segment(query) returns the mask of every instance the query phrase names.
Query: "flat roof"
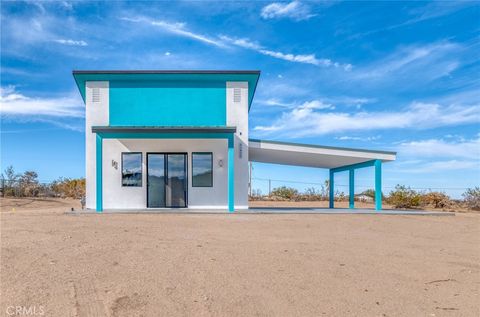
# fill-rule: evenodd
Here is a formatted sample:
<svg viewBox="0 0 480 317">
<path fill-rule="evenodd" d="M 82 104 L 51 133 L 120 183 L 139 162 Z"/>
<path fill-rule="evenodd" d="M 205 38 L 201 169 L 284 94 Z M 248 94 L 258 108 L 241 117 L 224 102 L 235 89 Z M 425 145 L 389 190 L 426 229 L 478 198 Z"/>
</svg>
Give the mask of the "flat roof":
<svg viewBox="0 0 480 317">
<path fill-rule="evenodd" d="M 163 126 L 92 126 L 92 132 L 95 133 L 236 133 L 236 127 L 228 126 Z"/>
<path fill-rule="evenodd" d="M 256 89 L 260 75 L 260 70 L 73 70 L 72 73 L 83 100 L 85 101 L 85 85 L 86 81 L 119 81 L 123 80 L 128 81 L 132 80 L 135 81 L 163 80 L 167 81 L 171 80 L 212 81 L 247 81 L 249 86 L 248 95 L 249 109 L 250 109 Z"/>
<path fill-rule="evenodd" d="M 73 70 L 72 73 L 75 74 L 255 74 L 260 75 L 260 70 Z"/>
<path fill-rule="evenodd" d="M 309 144 L 295 143 L 253 139 L 249 139 L 249 161 L 256 162 L 311 167 L 324 168 L 332 169 L 379 159 L 383 162 L 395 161 L 396 157 L 396 152 L 365 149 L 326 146 Z"/>
</svg>

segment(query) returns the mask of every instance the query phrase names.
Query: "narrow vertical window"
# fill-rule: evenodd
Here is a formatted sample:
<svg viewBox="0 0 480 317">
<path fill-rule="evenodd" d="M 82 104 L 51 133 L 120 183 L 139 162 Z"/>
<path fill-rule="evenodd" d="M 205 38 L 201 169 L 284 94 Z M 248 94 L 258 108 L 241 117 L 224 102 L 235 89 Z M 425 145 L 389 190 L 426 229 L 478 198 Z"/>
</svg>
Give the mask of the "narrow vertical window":
<svg viewBox="0 0 480 317">
<path fill-rule="evenodd" d="M 142 153 L 136 153 L 128 152 L 126 153 L 122 153 L 122 186 L 131 187 L 142 187 Z"/>
<path fill-rule="evenodd" d="M 192 187 L 213 187 L 213 154 L 210 152 L 193 152 L 192 155 Z"/>
</svg>

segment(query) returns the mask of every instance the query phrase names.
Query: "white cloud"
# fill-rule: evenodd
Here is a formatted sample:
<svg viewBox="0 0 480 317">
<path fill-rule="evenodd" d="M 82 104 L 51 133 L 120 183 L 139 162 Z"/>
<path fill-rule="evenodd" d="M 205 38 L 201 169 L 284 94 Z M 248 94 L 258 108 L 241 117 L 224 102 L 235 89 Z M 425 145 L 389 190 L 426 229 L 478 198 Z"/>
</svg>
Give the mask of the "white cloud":
<svg viewBox="0 0 480 317">
<path fill-rule="evenodd" d="M 292 62 L 311 64 L 316 66 L 342 68 L 347 71 L 352 69 L 352 64 L 343 64 L 333 61 L 329 59 L 320 59 L 315 56 L 315 54 L 298 54 L 298 55 L 286 53 L 270 50 L 265 48 L 261 45 L 248 39 L 242 38 L 232 38 L 223 34 L 219 38 L 227 43 L 232 44 L 239 47 L 252 50 L 264 55 Z"/>
<path fill-rule="evenodd" d="M 446 141 L 439 139 L 433 139 L 417 141 L 405 142 L 398 147 L 398 152 L 404 153 L 404 155 L 424 157 L 434 157 L 432 158 L 444 157 L 468 159 L 475 159 L 480 160 L 480 137 L 475 139 L 467 140 L 462 140 L 458 142 Z"/>
<path fill-rule="evenodd" d="M 88 43 L 82 40 L 63 39 L 57 39 L 53 41 L 60 44 L 61 44 L 73 46 L 87 46 L 88 44 Z"/>
<path fill-rule="evenodd" d="M 362 67 L 357 67 L 351 74 L 351 79 L 359 80 L 363 82 L 367 81 L 376 84 L 383 83 L 388 79 L 392 79 L 395 83 L 401 80 L 406 80 L 411 83 L 420 80 L 423 82 L 447 76 L 452 72 L 459 67 L 460 63 L 458 57 L 463 48 L 460 45 L 444 41 L 425 45 L 415 45 L 399 48 L 391 54 L 375 62 Z"/>
<path fill-rule="evenodd" d="M 168 22 L 161 20 L 155 20 L 143 17 L 133 18 L 124 17 L 120 19 L 123 20 L 136 23 L 142 23 L 154 26 L 159 28 L 170 33 L 176 34 L 185 37 L 211 45 L 221 47 L 225 46 L 223 42 L 216 39 L 197 33 L 193 32 L 185 28 L 185 23 L 174 23 Z"/>
<path fill-rule="evenodd" d="M 292 19 L 296 21 L 307 20 L 316 15 L 312 14 L 310 8 L 306 5 L 298 1 L 292 1 L 294 2 L 287 3 L 275 2 L 268 5 L 262 8 L 261 12 L 261 16 L 265 19 L 286 18 Z"/>
<path fill-rule="evenodd" d="M 215 46 L 225 48 L 232 45 L 255 51 L 263 55 L 291 62 L 309 64 L 322 67 L 328 67 L 341 68 L 349 72 L 352 68 L 352 64 L 343 64 L 338 62 L 334 62 L 330 59 L 318 58 L 313 54 L 295 54 L 285 53 L 268 49 L 259 44 L 248 39 L 234 38 L 225 35 L 213 36 L 209 36 L 193 32 L 187 29 L 185 23 L 177 22 L 168 22 L 161 20 L 155 20 L 144 17 L 128 18 L 130 17 L 122 17 L 121 20 L 137 23 L 142 23 L 157 27 L 167 32 Z"/>
<path fill-rule="evenodd" d="M 23 119 L 30 117 L 33 118 L 40 116 L 47 118 L 83 118 L 85 114 L 83 104 L 78 98 L 69 97 L 51 98 L 32 98 L 17 92 L 13 86 L 8 86 L 0 89 L 0 111 L 2 116 L 13 117 Z"/>
<path fill-rule="evenodd" d="M 468 106 L 451 105 L 447 106 L 431 103 L 423 103 L 415 102 L 406 108 L 399 111 L 360 112 L 352 113 L 326 111 L 322 108 L 306 107 L 302 105 L 286 112 L 270 126 L 258 126 L 253 129 L 257 131 L 267 133 L 274 131 L 287 137 L 296 137 L 320 135 L 350 131 L 365 131 L 389 129 L 400 129 L 404 128 L 417 129 L 424 129 L 447 126 L 480 122 L 480 104 Z"/>
<path fill-rule="evenodd" d="M 342 136 L 340 137 L 336 137 L 335 139 L 343 141 L 351 141 L 349 140 L 356 141 L 374 141 L 380 139 L 380 136 L 365 137 L 347 136 Z"/>
<path fill-rule="evenodd" d="M 256 103 L 268 106 L 272 106 L 281 107 L 290 108 L 294 105 L 291 103 L 286 103 L 274 98 L 269 98 L 271 99 L 261 100 L 256 100 Z"/>
<path fill-rule="evenodd" d="M 305 102 L 299 105 L 300 104 L 292 103 L 285 103 L 278 100 L 279 99 L 271 98 L 273 99 L 261 100 L 257 101 L 258 103 L 263 104 L 269 106 L 274 106 L 286 108 L 309 109 L 318 109 L 316 110 L 325 109 L 333 109 L 335 108 L 332 104 L 326 103 L 320 100 L 313 100 Z"/>
</svg>

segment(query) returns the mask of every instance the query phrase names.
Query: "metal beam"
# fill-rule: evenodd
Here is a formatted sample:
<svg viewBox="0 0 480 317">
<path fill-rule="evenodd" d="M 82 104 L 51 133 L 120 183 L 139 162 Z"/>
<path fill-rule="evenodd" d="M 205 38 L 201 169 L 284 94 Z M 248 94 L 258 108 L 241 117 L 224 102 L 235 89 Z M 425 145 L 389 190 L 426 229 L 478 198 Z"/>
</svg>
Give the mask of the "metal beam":
<svg viewBox="0 0 480 317">
<path fill-rule="evenodd" d="M 370 160 L 365 162 L 354 164 L 338 167 L 331 169 L 334 173 L 351 170 L 351 169 L 355 169 L 367 167 L 374 166 L 376 160 Z"/>
</svg>

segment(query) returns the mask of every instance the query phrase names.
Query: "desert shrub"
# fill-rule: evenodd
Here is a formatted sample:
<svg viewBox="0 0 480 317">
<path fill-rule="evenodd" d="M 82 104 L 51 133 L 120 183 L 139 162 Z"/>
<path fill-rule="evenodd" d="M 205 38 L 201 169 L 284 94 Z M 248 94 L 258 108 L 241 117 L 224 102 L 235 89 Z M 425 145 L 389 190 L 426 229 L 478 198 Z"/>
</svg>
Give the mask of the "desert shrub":
<svg viewBox="0 0 480 317">
<path fill-rule="evenodd" d="M 8 166 L 2 174 L 1 176 L 2 190 L 2 194 L 4 197 L 7 196 L 16 196 L 17 191 L 16 189 L 18 180 L 20 176 L 20 175 L 15 172 L 13 166 Z"/>
<path fill-rule="evenodd" d="M 453 204 L 449 196 L 444 193 L 440 192 L 436 192 L 432 191 L 421 195 L 421 204 L 431 206 L 435 208 L 448 208 L 452 206 Z"/>
<path fill-rule="evenodd" d="M 371 189 L 368 189 L 364 191 L 359 195 L 364 195 L 373 199 L 375 198 L 375 190 Z"/>
<path fill-rule="evenodd" d="M 468 207 L 469 208 L 475 210 L 480 210 L 480 187 L 476 187 L 474 188 L 468 188 L 465 193 L 462 194 L 463 197 L 465 202 Z"/>
<path fill-rule="evenodd" d="M 19 178 L 19 184 L 21 196 L 28 197 L 37 197 L 40 191 L 38 179 L 38 174 L 34 171 L 25 171 Z"/>
<path fill-rule="evenodd" d="M 323 191 L 321 190 L 316 190 L 315 187 L 311 187 L 306 189 L 305 189 L 304 193 L 303 193 L 299 196 L 300 200 L 309 201 L 319 201 L 323 199 Z"/>
<path fill-rule="evenodd" d="M 295 189 L 290 187 L 282 186 L 280 187 L 274 188 L 271 193 L 270 196 L 276 196 L 285 199 L 290 200 L 295 199 L 297 198 L 299 194 L 298 190 Z"/>
<path fill-rule="evenodd" d="M 348 196 L 343 192 L 336 191 L 334 194 L 334 200 L 337 201 L 348 201 Z"/>
<path fill-rule="evenodd" d="M 53 182 L 51 186 L 53 191 L 60 197 L 68 197 L 78 199 L 82 198 L 85 194 L 85 179 L 83 178 L 76 179 L 66 178 L 60 178 Z"/>
<path fill-rule="evenodd" d="M 251 195 L 249 196 L 249 200 L 261 200 L 262 198 L 262 193 L 260 189 L 253 189 Z"/>
<path fill-rule="evenodd" d="M 396 208 L 410 208 L 419 207 L 421 203 L 421 194 L 414 190 L 409 187 L 402 185 L 397 185 L 394 190 L 390 192 L 389 196 L 387 197 L 386 202 L 392 205 Z"/>
</svg>

